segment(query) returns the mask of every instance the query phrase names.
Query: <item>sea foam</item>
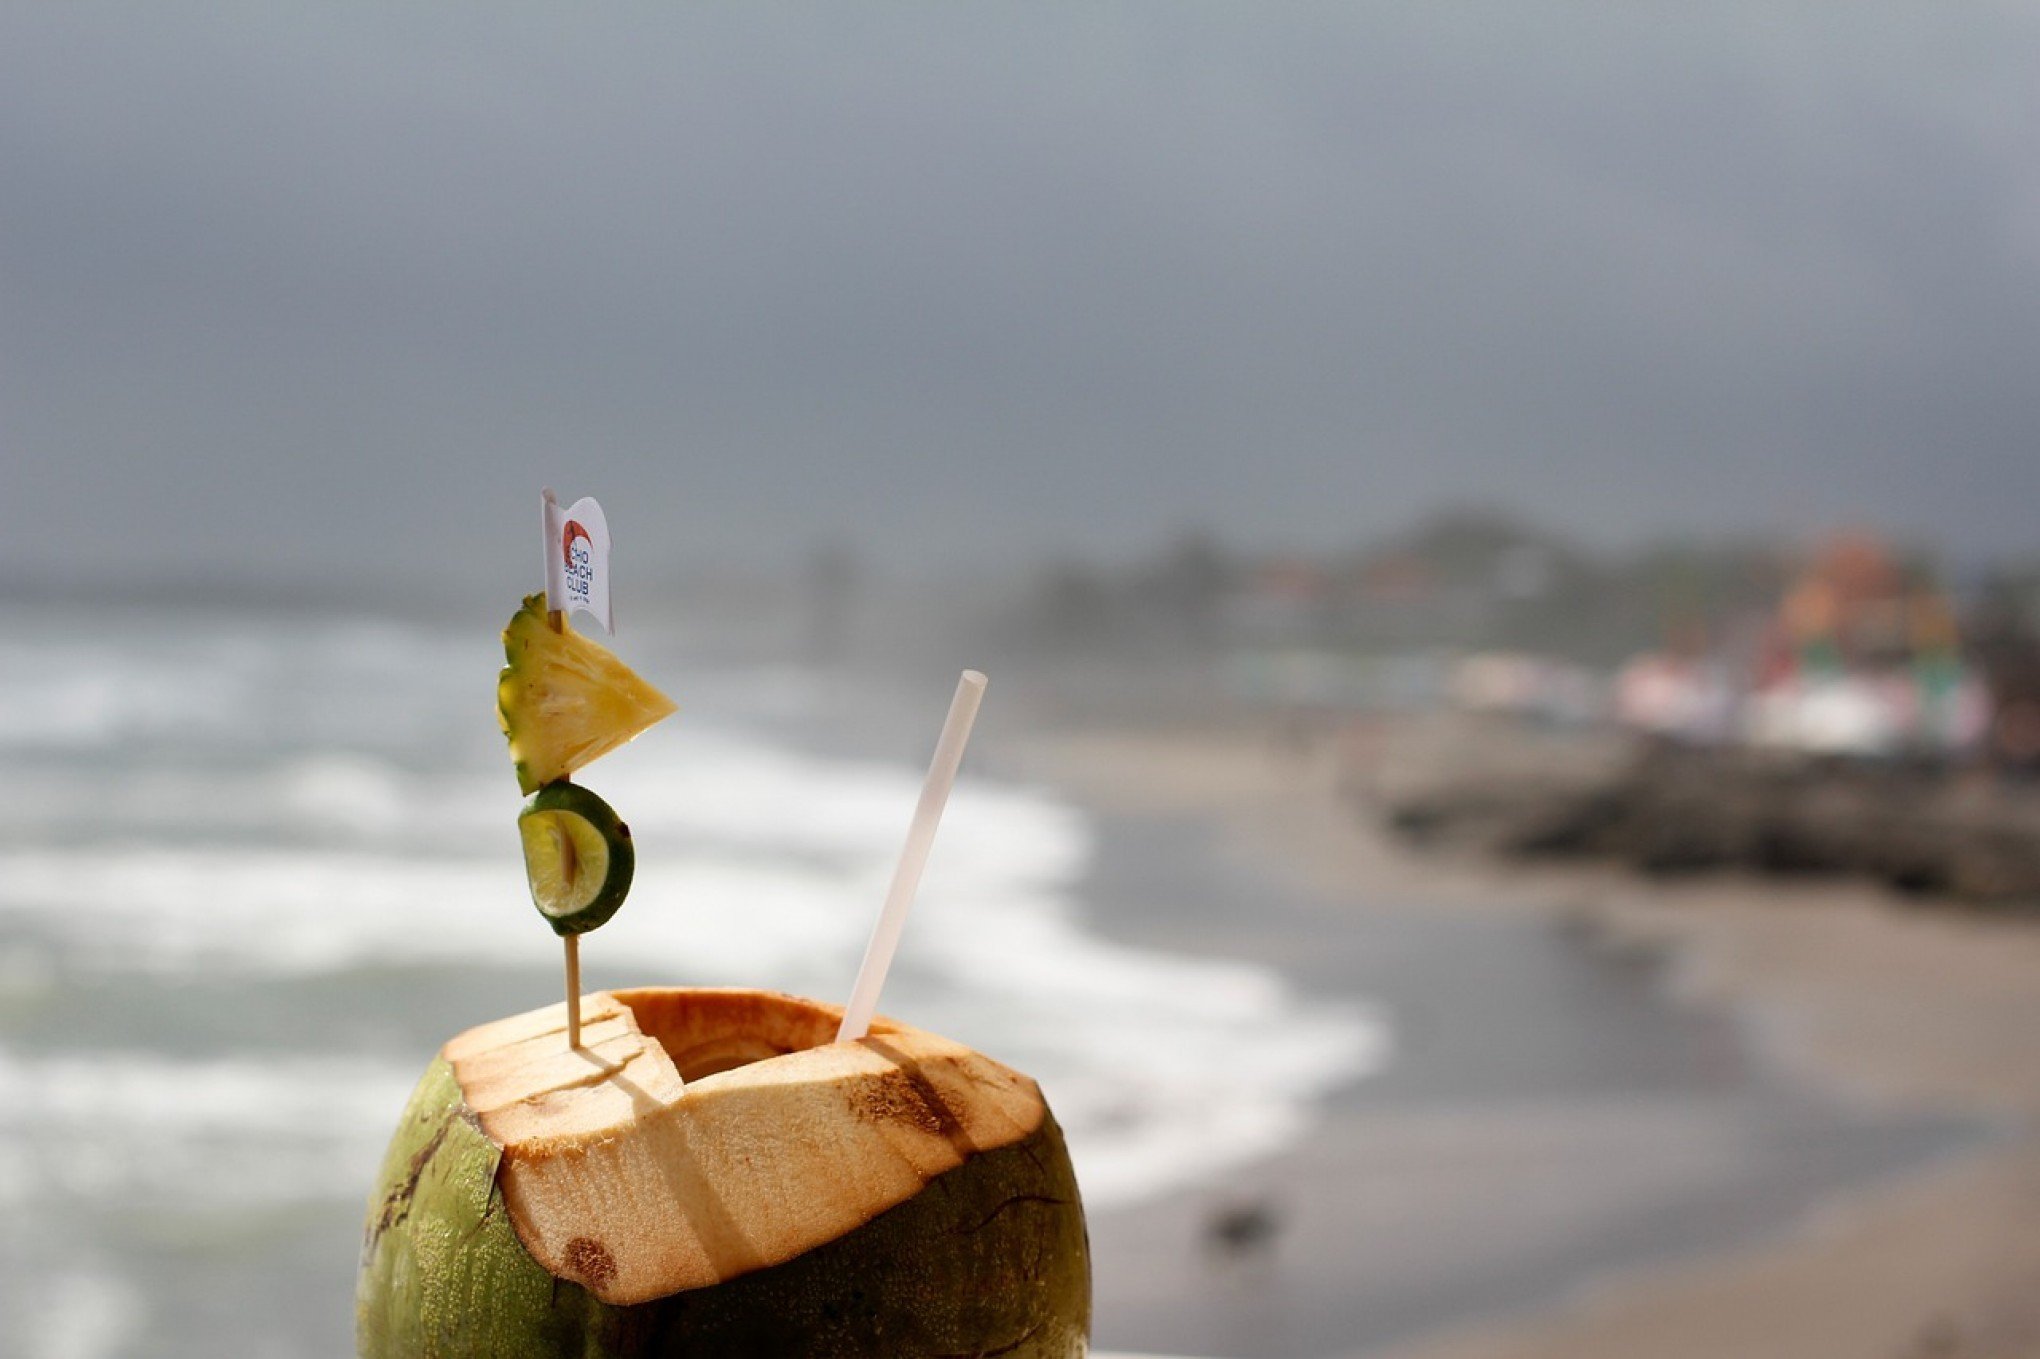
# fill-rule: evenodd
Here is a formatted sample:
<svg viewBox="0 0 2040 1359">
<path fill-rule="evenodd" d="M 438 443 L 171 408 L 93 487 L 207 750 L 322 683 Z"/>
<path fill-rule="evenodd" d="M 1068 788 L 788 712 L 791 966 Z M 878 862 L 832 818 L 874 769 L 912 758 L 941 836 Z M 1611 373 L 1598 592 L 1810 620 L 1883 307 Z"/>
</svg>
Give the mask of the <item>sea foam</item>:
<svg viewBox="0 0 2040 1359">
<path fill-rule="evenodd" d="M 0 699 L 28 700 L 51 653 L 64 659 L 55 721 L 0 723 L 11 765 L 35 792 L 0 836 L 0 943 L 68 987 L 128 983 L 162 989 L 237 979 L 270 996 L 313 978 L 345 989 L 408 968 L 551 976 L 559 951 L 527 900 L 513 821 L 519 801 L 486 712 L 491 655 L 395 624 L 217 621 L 212 630 L 43 636 L 27 618 L 0 645 Z M 1388 1060 L 1389 1025 L 1367 1007 L 1307 999 L 1274 970 L 1240 961 L 1177 956 L 1106 940 L 1093 928 L 1092 821 L 1053 793 L 967 773 L 946 818 L 882 1009 L 955 1036 L 1037 1076 L 1067 1130 L 1088 1199 L 1104 1205 L 1219 1181 L 1233 1165 L 1278 1149 L 1308 1126 L 1314 1101 Z M 919 786 L 914 765 L 812 755 L 765 731 L 718 727 L 684 715 L 591 771 L 591 784 L 632 822 L 640 874 L 625 911 L 583 946 L 592 974 L 630 981 L 765 985 L 835 999 L 846 995 Z M 0 1037 L 0 1142 L 77 1149 L 71 1172 L 0 1193 L 211 1194 L 224 1147 L 237 1192 L 358 1194 L 411 1080 L 444 1034 L 417 1033 L 415 1065 L 285 1054 L 155 1052 L 145 1032 L 113 1047 L 56 1051 Z M 91 1126 L 101 1108 L 120 1107 L 149 1132 L 150 1157 Z M 796 702 L 802 688 L 788 679 L 775 702 Z"/>
</svg>

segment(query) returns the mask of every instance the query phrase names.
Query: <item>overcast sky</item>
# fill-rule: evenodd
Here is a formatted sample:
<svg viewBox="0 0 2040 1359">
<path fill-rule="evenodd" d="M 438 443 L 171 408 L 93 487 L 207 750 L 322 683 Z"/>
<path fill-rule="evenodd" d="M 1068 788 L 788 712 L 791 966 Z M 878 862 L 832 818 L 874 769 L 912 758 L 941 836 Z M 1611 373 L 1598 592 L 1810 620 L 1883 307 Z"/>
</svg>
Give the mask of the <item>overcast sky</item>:
<svg viewBox="0 0 2040 1359">
<path fill-rule="evenodd" d="M 70 3 L 0 7 L 0 449 L 11 513 L 0 570 L 343 572 L 361 561 L 473 576 L 525 568 L 538 486 L 604 498 L 623 558 L 653 570 L 724 554 L 767 564 L 837 538 L 904 568 L 1060 550 L 1123 554 L 1196 523 L 1266 545 L 1346 545 L 1442 505 L 1489 501 L 1598 540 L 1871 523 L 1948 547 L 2040 549 L 2040 17 L 2032 6 L 1069 5 L 94 6 Z"/>
</svg>

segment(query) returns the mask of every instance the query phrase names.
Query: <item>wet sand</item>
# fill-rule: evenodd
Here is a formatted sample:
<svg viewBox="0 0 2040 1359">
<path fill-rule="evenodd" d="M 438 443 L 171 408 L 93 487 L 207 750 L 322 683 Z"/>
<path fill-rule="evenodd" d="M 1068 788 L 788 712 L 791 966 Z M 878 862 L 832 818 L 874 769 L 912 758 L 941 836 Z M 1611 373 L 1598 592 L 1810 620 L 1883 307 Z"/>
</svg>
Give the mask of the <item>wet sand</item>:
<svg viewBox="0 0 2040 1359">
<path fill-rule="evenodd" d="M 1135 903 L 1125 926 L 1150 942 L 1277 961 L 1313 991 L 1384 997 L 1415 1056 L 1340 1098 L 1300 1148 L 1241 1175 L 1228 1189 L 1097 1219 L 1101 1345 L 1195 1354 L 1391 1356 L 1395 1359 L 1529 1359 L 1533 1356 L 1952 1356 L 2003 1359 L 2040 1353 L 2040 1042 L 2040 925 L 1896 902 L 1875 889 L 1710 878 L 1669 886 L 1603 870 L 1532 870 L 1414 855 L 1383 836 L 1338 792 L 1330 765 L 1247 730 L 1232 734 L 1093 734 L 1034 746 L 1025 765 L 1117 821 L 1112 838 L 1145 861 L 1190 864 L 1200 881 L 1148 886 L 1205 906 L 1172 917 L 1161 902 Z M 1268 1208 L 1275 1228 L 1260 1245 L 1230 1251 L 1214 1243 L 1212 1223 L 1243 1204 Z M 1169 834 L 1220 840 L 1229 870 L 1167 846 Z M 1269 899 L 1251 915 L 1220 908 L 1259 892 Z"/>
</svg>

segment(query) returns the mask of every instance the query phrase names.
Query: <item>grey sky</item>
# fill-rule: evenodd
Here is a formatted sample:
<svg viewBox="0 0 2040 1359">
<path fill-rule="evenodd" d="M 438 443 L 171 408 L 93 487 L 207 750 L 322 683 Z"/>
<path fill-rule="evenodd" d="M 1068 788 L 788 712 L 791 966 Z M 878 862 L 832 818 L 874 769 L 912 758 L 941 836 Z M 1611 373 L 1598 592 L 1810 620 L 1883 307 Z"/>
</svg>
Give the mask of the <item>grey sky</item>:
<svg viewBox="0 0 2040 1359">
<path fill-rule="evenodd" d="M 602 496 L 631 559 L 658 568 L 725 552 L 764 562 L 837 536 L 901 567 L 1051 549 L 1134 551 L 1191 522 L 1271 544 L 1344 545 L 1449 501 L 1490 500 L 1607 542 L 1654 532 L 1805 528 L 1863 519 L 1949 546 L 2040 548 L 2040 18 L 2030 6 L 1066 6 L 62 6 L 0 9 L 0 449 L 15 526 L 0 542 L 0 569 L 334 571 L 362 553 L 476 574 L 522 570 L 537 485 Z"/>
</svg>

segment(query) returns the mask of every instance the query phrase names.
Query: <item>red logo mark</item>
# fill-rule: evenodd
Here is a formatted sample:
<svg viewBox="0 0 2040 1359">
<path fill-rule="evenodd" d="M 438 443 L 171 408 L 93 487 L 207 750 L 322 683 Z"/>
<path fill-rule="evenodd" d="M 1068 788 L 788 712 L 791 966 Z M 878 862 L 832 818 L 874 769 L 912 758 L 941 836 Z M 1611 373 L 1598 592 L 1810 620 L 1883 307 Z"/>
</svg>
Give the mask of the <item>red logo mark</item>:
<svg viewBox="0 0 2040 1359">
<path fill-rule="evenodd" d="M 576 521 L 568 520 L 565 525 L 562 540 L 563 561 L 570 567 L 573 563 L 573 545 L 576 537 L 588 542 L 592 552 L 592 538 L 586 529 Z"/>
</svg>

